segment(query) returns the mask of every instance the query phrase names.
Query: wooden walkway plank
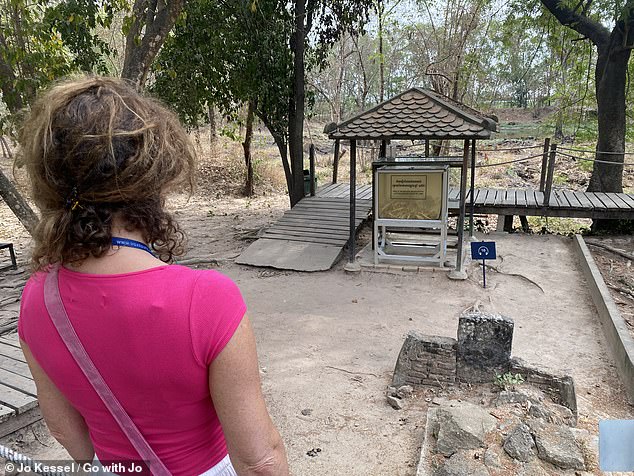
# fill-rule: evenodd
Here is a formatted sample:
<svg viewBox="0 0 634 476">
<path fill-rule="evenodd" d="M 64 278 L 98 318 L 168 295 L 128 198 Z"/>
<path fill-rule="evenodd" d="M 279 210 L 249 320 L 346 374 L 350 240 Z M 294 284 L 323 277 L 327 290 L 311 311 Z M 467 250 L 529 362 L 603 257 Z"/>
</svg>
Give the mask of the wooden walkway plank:
<svg viewBox="0 0 634 476">
<path fill-rule="evenodd" d="M 2 384 L 0 384 L 0 403 L 5 406 L 14 409 L 18 414 L 23 413 L 37 406 L 38 402 L 37 398 L 33 396 Z"/>
<path fill-rule="evenodd" d="M 617 196 L 632 208 L 634 208 L 634 195 L 627 194 L 623 193 L 621 193 L 617 194 Z"/>
<path fill-rule="evenodd" d="M 16 374 L 0 368 L 0 383 L 36 397 L 37 393 L 35 384 L 31 376 L 28 377 Z"/>
<path fill-rule="evenodd" d="M 7 344 L 16 348 L 21 349 L 19 342 L 19 337 L 17 333 L 17 332 L 13 334 L 6 334 L 2 336 L 0 336 L 0 342 Z"/>
<path fill-rule="evenodd" d="M 0 342 L 0 355 L 12 358 L 18 361 L 26 363 L 22 350 L 11 345 L 9 345 L 3 342 Z"/>
<path fill-rule="evenodd" d="M 333 239 L 314 237 L 301 236 L 285 235 L 274 233 L 267 233 L 262 236 L 262 238 L 284 241 L 293 241 L 309 243 L 318 244 L 330 245 L 335 246 L 339 246 L 344 247 L 348 240 L 337 239 Z"/>
<path fill-rule="evenodd" d="M 489 189 L 487 193 L 487 195 L 484 206 L 492 206 L 495 204 L 498 191 L 494 189 Z"/>
<path fill-rule="evenodd" d="M 534 191 L 532 190 L 524 190 L 525 197 L 526 199 L 526 203 L 528 208 L 535 208 L 538 206 L 535 197 Z"/>
<path fill-rule="evenodd" d="M 8 421 L 11 417 L 15 417 L 16 416 L 16 412 L 14 409 L 7 407 L 3 405 L 0 405 L 0 424 L 5 422 Z M 4 436 L 5 435 L 0 435 L 0 436 Z"/>
<path fill-rule="evenodd" d="M 619 193 L 619 198 L 629 205 L 630 207 L 634 208 L 634 195 L 632 195 L 628 193 Z"/>
<path fill-rule="evenodd" d="M 30 370 L 27 364 L 23 362 L 18 361 L 14 359 L 0 355 L 0 368 L 4 369 L 22 376 L 30 376 Z"/>
<path fill-rule="evenodd" d="M 577 209 L 581 209 L 583 208 L 580 201 L 578 199 L 571 191 L 565 190 L 564 189 L 563 193 L 571 207 L 572 208 Z"/>
<path fill-rule="evenodd" d="M 553 190 L 552 192 L 551 205 L 560 208 L 571 208 L 570 204 L 567 198 L 564 193 L 560 190 Z"/>
<path fill-rule="evenodd" d="M 599 200 L 603 203 L 606 208 L 611 209 L 620 209 L 623 207 L 619 205 L 621 204 L 617 204 L 613 198 L 610 197 L 614 196 L 612 194 L 608 194 L 601 192 L 596 192 L 596 195 Z"/>
<path fill-rule="evenodd" d="M 586 194 L 587 193 L 572 191 L 573 194 L 581 204 L 584 209 L 594 209 L 594 206 Z"/>
<path fill-rule="evenodd" d="M 590 200 L 595 209 L 605 209 L 607 208 L 603 203 L 596 195 L 596 193 L 592 192 L 585 192 L 586 197 Z"/>
<path fill-rule="evenodd" d="M 300 226 L 315 227 L 315 221 L 308 219 L 303 219 L 299 217 L 290 216 L 280 219 L 275 225 L 285 225 Z M 320 221 L 318 225 L 321 228 L 329 230 L 335 230 L 340 229 L 348 231 L 349 229 L 349 222 L 344 222 Z"/>
<path fill-rule="evenodd" d="M 535 192 L 534 190 L 535 199 L 538 206 L 539 207 L 543 207 L 544 205 L 545 195 L 544 197 L 544 192 L 543 192 L 536 190 Z"/>
<path fill-rule="evenodd" d="M 612 199 L 617 203 L 619 203 L 621 208 L 624 209 L 630 209 L 634 208 L 634 203 L 631 207 L 621 196 L 626 194 L 613 193 L 615 194 L 611 194 Z"/>
<path fill-rule="evenodd" d="M 298 236 L 305 236 L 310 237 L 310 236 L 339 239 L 341 238 L 347 240 L 349 236 L 348 232 L 344 230 L 336 231 L 338 230 L 325 230 L 317 228 L 282 226 L 277 225 L 267 230 L 266 234 L 273 234 L 271 233 Z"/>
</svg>

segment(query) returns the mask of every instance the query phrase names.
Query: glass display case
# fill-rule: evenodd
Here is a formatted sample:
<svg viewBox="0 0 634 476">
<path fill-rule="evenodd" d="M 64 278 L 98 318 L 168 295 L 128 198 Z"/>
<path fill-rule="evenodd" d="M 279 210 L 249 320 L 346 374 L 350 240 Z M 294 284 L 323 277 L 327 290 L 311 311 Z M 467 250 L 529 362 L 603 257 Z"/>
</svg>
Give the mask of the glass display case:
<svg viewBox="0 0 634 476">
<path fill-rule="evenodd" d="M 380 262 L 401 261 L 427 263 L 436 263 L 441 267 L 445 265 L 447 248 L 449 164 L 441 165 L 435 163 L 409 165 L 393 161 L 376 167 L 374 179 L 374 224 L 373 243 L 375 265 Z"/>
</svg>

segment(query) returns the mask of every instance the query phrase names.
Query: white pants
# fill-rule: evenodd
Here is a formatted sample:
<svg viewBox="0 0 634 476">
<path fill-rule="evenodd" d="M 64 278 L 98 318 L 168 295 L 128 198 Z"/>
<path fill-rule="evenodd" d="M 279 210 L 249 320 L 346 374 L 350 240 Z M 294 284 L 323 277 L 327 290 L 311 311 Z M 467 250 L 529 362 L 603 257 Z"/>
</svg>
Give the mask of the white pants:
<svg viewBox="0 0 634 476">
<path fill-rule="evenodd" d="M 234 469 L 230 460 L 229 455 L 226 455 L 222 460 L 215 465 L 204 472 L 199 476 L 238 476 Z M 107 471 L 101 464 L 99 460 L 95 454 L 93 461 L 93 466 L 101 468 L 98 472 L 91 472 L 91 476 L 95 475 L 102 476 L 116 476 L 115 474 Z"/>
</svg>

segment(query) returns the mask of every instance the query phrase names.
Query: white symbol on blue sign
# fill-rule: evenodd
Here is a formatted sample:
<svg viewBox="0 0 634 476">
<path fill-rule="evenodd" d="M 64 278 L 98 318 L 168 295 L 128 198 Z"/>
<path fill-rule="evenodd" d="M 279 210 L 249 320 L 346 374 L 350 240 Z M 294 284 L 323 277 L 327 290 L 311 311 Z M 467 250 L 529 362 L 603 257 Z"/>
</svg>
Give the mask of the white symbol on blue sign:
<svg viewBox="0 0 634 476">
<path fill-rule="evenodd" d="M 496 251 L 495 242 L 471 242 L 472 259 L 477 260 L 489 260 L 496 259 Z"/>
</svg>

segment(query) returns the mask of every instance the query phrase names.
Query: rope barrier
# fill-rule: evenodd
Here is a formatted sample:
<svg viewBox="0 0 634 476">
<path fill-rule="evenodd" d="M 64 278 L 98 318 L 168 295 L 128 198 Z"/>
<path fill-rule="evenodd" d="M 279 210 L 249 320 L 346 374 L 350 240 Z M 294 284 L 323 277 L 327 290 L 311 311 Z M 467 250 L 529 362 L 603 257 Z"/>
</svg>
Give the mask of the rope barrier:
<svg viewBox="0 0 634 476">
<path fill-rule="evenodd" d="M 486 164 L 476 165 L 476 168 L 491 167 L 521 162 L 531 160 L 535 158 L 542 158 L 544 154 L 538 154 L 531 156 L 527 157 L 503 162 L 491 164 Z"/>
<path fill-rule="evenodd" d="M 592 159 L 580 157 L 560 152 L 558 148 L 557 153 L 560 155 L 571 158 L 574 160 L 579 160 L 591 162 L 595 162 L 600 163 L 613 165 L 630 166 L 634 166 L 634 163 L 624 163 L 626 162 L 621 163 L 619 162 L 605 161 L 597 159 Z"/>
<path fill-rule="evenodd" d="M 477 153 L 484 152 L 499 152 L 512 151 L 510 152 L 520 151 L 537 148 L 542 148 L 544 144 L 538 144 L 538 145 L 522 147 L 510 148 L 498 148 L 492 149 L 488 148 L 486 149 L 476 148 Z M 397 147 L 403 149 L 418 147 L 423 147 L 425 144 L 398 144 Z M 463 151 L 464 149 L 460 147 L 452 146 L 442 146 L 443 149 L 458 151 Z"/>
<path fill-rule="evenodd" d="M 568 148 L 562 147 L 558 147 L 558 150 L 562 150 L 574 152 L 591 153 L 595 154 L 612 155 L 634 155 L 634 152 L 619 152 L 597 151 L 591 151 L 580 149 Z"/>
<path fill-rule="evenodd" d="M 32 469 L 32 472 L 46 476 L 67 476 L 67 474 L 62 472 L 50 472 L 39 469 L 46 466 L 22 454 L 12 450 L 6 446 L 0 445 L 0 457 L 12 462 L 17 463 L 23 467 L 27 467 Z"/>
<path fill-rule="evenodd" d="M 543 144 L 538 144 L 538 145 L 522 147 L 514 148 L 507 148 L 485 149 L 478 149 L 476 146 L 476 151 L 479 152 L 488 152 L 509 151 L 518 151 L 537 148 L 543 148 Z"/>
</svg>

